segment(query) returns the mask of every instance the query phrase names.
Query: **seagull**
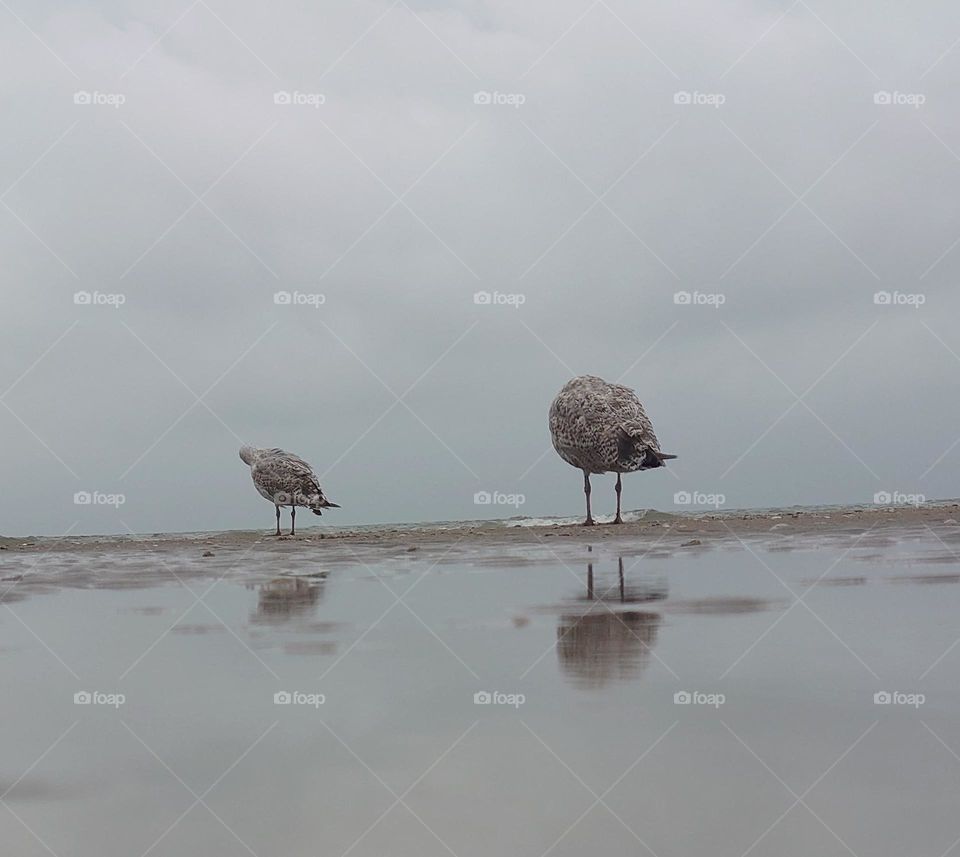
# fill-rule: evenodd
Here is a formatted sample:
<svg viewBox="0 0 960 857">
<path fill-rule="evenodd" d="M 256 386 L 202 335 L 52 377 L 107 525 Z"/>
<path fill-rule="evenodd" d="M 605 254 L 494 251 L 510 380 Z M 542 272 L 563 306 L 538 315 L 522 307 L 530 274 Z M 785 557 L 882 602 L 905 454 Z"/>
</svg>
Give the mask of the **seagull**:
<svg viewBox="0 0 960 857">
<path fill-rule="evenodd" d="M 250 466 L 252 479 L 259 493 L 276 505 L 277 536 L 281 536 L 280 525 L 280 506 L 291 506 L 291 535 L 295 535 L 295 510 L 297 506 L 308 507 L 315 515 L 322 515 L 321 508 L 340 508 L 338 504 L 328 501 L 311 466 L 298 456 L 278 448 L 263 449 L 245 445 L 239 449 L 240 458 Z"/>
<path fill-rule="evenodd" d="M 613 523 L 621 524 L 621 473 L 664 467 L 664 462 L 677 456 L 661 452 L 653 427 L 634 391 L 622 385 L 609 383 L 596 376 L 584 375 L 568 381 L 551 404 L 549 422 L 553 446 L 563 460 L 583 471 L 586 502 L 586 526 L 592 525 L 590 475 L 616 471 L 617 512 Z"/>
</svg>

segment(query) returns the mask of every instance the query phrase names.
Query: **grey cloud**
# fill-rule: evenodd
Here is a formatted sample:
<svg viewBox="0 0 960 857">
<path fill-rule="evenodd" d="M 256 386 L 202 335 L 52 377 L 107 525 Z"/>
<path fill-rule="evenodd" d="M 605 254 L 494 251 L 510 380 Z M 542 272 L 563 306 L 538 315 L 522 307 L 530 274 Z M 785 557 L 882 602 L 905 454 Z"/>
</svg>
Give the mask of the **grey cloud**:
<svg viewBox="0 0 960 857">
<path fill-rule="evenodd" d="M 667 472 L 627 479 L 625 506 L 671 508 L 677 489 L 723 492 L 733 506 L 869 501 L 881 489 L 955 496 L 958 460 L 957 352 L 960 114 L 952 81 L 960 51 L 945 53 L 960 30 L 960 15 L 947 3 L 920 11 L 838 10 L 812 3 L 672 6 L 610 2 L 601 4 L 476 2 L 324 5 L 199 4 L 186 14 L 126 2 L 16 8 L 45 46 L 7 11 L 0 41 L 8 132 L 0 142 L 2 237 L 5 336 L 0 344 L 0 392 L 28 372 L 4 400 L 0 531 L 14 533 L 144 531 L 271 526 L 270 514 L 236 455 L 238 439 L 292 449 L 312 461 L 342 508 L 323 520 L 337 523 L 462 518 L 499 512 L 472 504 L 477 489 L 524 493 L 528 515 L 580 513 L 580 478 L 550 451 L 545 411 L 570 372 L 619 377 L 639 391 L 665 447 L 681 456 Z M 75 507 L 78 489 L 125 493 L 121 509 Z M 74 305 L 73 293 L 124 294 L 122 308 Z M 77 90 L 125 95 L 121 107 L 73 104 Z M 321 307 L 275 305 L 276 291 L 325 295 Z M 473 293 L 524 294 L 522 307 L 474 305 Z M 921 308 L 873 303 L 879 291 L 925 295 Z M 679 291 L 724 295 L 721 308 L 675 304 Z M 277 91 L 324 94 L 322 106 L 274 104 Z M 924 94 L 923 106 L 873 103 L 878 91 Z M 723 106 L 673 103 L 676 92 L 723 94 Z M 474 103 L 477 91 L 523 95 L 523 105 Z M 825 371 L 808 398 L 775 423 Z"/>
</svg>

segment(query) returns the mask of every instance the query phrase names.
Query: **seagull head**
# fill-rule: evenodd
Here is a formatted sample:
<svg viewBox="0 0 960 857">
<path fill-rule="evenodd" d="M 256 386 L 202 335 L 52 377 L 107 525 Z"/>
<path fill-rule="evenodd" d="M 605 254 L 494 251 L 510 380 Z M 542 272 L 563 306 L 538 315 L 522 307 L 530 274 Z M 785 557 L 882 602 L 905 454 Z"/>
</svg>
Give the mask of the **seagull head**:
<svg viewBox="0 0 960 857">
<path fill-rule="evenodd" d="M 239 451 L 239 455 L 242 461 L 248 465 L 252 466 L 258 456 L 258 450 L 250 445 L 243 445 Z"/>
</svg>

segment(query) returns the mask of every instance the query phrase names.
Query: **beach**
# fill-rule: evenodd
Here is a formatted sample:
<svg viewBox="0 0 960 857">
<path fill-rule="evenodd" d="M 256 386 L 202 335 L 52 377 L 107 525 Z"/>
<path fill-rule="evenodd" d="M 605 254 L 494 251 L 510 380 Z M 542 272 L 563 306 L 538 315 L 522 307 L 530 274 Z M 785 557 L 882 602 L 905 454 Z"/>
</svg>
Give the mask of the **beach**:
<svg viewBox="0 0 960 857">
<path fill-rule="evenodd" d="M 954 504 L 895 510 L 808 510 L 696 516 L 650 516 L 619 527 L 476 525 L 305 532 L 295 538 L 242 533 L 6 540 L 0 553 L 4 683 L 4 742 L 0 834 L 8 852 L 21 855 L 188 854 L 570 854 L 612 849 L 658 854 L 942 854 L 952 843 L 960 763 L 947 748 L 960 752 L 957 627 L 960 533 Z"/>
<path fill-rule="evenodd" d="M 579 518 L 518 518 L 484 521 L 381 525 L 353 528 L 320 526 L 302 527 L 294 537 L 286 534 L 277 537 L 269 530 L 171 534 L 162 533 L 115 536 L 10 537 L 0 535 L 0 549 L 23 553 L 105 551 L 134 545 L 166 552 L 201 546 L 240 551 L 254 544 L 293 542 L 303 544 L 323 542 L 346 547 L 376 545 L 386 548 L 439 546 L 462 543 L 490 546 L 528 543 L 535 544 L 542 539 L 557 538 L 586 542 L 643 538 L 648 541 L 670 545 L 679 540 L 756 536 L 769 533 L 785 536 L 831 534 L 839 532 L 945 524 L 960 520 L 960 502 L 943 501 L 934 505 L 881 507 L 849 506 L 677 514 L 648 510 L 625 513 L 625 522 L 616 526 L 601 518 L 597 526 L 583 527 Z"/>
<path fill-rule="evenodd" d="M 313 3 L 0 0 L 7 131 L 0 139 L 5 328 L 0 347 L 0 856 L 31 857 L 960 857 L 960 288 L 960 4 L 420 1 Z"/>
</svg>

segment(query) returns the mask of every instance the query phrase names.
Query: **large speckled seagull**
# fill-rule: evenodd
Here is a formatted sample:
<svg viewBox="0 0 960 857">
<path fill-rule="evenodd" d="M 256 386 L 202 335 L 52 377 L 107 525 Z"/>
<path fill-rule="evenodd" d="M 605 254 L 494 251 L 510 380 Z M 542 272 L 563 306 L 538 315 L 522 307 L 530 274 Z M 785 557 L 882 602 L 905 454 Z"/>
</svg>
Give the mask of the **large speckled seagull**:
<svg viewBox="0 0 960 857">
<path fill-rule="evenodd" d="M 621 473 L 664 467 L 664 461 L 678 456 L 661 452 L 652 424 L 635 393 L 625 386 L 609 383 L 596 376 L 584 375 L 570 380 L 560 391 L 550 407 L 549 424 L 553 446 L 564 461 L 583 471 L 586 502 L 586 519 L 583 525 L 592 525 L 590 475 L 616 471 L 617 512 L 613 523 L 621 523 Z"/>
<path fill-rule="evenodd" d="M 276 506 L 276 535 L 280 536 L 280 506 L 291 506 L 291 535 L 295 535 L 295 510 L 297 506 L 309 508 L 315 515 L 322 515 L 321 508 L 339 508 L 338 504 L 332 503 L 327 499 L 311 466 L 298 456 L 278 448 L 263 449 L 245 445 L 239 450 L 240 458 L 250 466 L 252 479 L 259 493 Z"/>
</svg>

